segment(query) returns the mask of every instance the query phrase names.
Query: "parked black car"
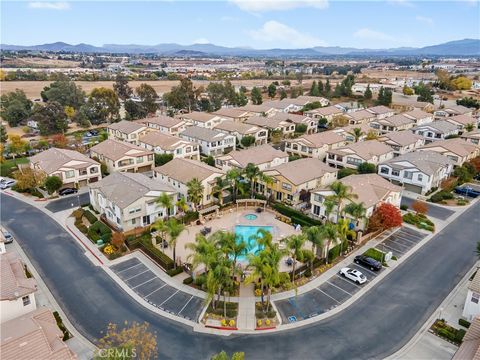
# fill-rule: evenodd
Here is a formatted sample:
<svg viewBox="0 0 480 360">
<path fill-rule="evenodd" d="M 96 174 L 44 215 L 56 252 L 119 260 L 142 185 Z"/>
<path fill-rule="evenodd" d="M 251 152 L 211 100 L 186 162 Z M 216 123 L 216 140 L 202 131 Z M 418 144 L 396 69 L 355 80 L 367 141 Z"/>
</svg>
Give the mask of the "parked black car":
<svg viewBox="0 0 480 360">
<path fill-rule="evenodd" d="M 59 195 L 62 196 L 72 194 L 74 194 L 78 192 L 78 190 L 74 188 L 64 188 L 59 191 Z"/>
<path fill-rule="evenodd" d="M 382 264 L 378 261 L 370 257 L 368 257 L 363 255 L 359 255 L 355 257 L 354 261 L 355 263 L 363 266 L 373 271 L 378 271 L 382 268 Z"/>
</svg>

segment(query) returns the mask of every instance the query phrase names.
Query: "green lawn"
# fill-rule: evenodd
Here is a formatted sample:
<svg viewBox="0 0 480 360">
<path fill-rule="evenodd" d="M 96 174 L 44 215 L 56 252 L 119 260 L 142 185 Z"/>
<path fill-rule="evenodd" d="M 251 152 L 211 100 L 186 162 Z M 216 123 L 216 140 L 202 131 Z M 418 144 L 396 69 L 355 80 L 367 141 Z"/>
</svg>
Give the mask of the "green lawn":
<svg viewBox="0 0 480 360">
<path fill-rule="evenodd" d="M 4 163 L 0 164 L 0 176 L 5 177 L 11 177 L 11 173 L 16 170 L 16 164 L 28 164 L 30 160 L 26 157 L 21 157 L 16 159 L 16 162 L 12 159 L 7 160 L 6 159 Z"/>
</svg>

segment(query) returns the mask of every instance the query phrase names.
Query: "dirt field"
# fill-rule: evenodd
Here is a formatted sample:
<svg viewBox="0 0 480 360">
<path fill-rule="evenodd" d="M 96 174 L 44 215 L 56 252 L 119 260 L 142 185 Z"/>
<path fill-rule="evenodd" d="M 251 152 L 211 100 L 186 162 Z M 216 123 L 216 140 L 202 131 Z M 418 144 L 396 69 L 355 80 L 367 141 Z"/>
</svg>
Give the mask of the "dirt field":
<svg viewBox="0 0 480 360">
<path fill-rule="evenodd" d="M 50 81 L 2 81 L 0 84 L 0 94 L 2 94 L 19 89 L 23 90 L 30 99 L 35 99 L 40 98 L 40 93 L 43 89 L 43 88 L 51 83 Z M 130 81 L 129 84 L 133 89 L 142 83 L 146 83 L 150 85 L 160 94 L 167 92 L 174 86 L 179 84 L 179 81 L 158 80 L 160 81 Z M 110 81 L 75 81 L 79 85 L 88 93 L 94 88 L 99 87 L 103 87 L 112 88 L 114 82 Z M 232 80 L 232 84 L 242 86 L 268 86 L 273 80 Z M 200 81 L 194 80 L 193 83 L 197 87 L 202 85 L 206 87 L 210 81 Z M 310 87 L 312 80 L 304 80 L 303 83 L 304 87 Z M 292 81 L 292 85 L 296 85 L 296 81 Z"/>
</svg>

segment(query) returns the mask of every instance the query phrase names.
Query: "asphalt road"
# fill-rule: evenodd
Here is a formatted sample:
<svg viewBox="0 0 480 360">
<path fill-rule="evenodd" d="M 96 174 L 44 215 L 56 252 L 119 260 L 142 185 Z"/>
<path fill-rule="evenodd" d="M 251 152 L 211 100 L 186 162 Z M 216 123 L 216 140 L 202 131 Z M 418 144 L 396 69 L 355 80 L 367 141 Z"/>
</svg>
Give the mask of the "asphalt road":
<svg viewBox="0 0 480 360">
<path fill-rule="evenodd" d="M 77 208 L 80 205 L 88 204 L 90 200 L 89 199 L 89 195 L 88 191 L 80 194 L 70 195 L 64 196 L 57 200 L 52 201 L 44 207 L 53 212 L 57 212 L 69 209 Z"/>
<path fill-rule="evenodd" d="M 428 209 L 427 215 L 438 219 L 445 220 L 449 217 L 454 213 L 452 210 L 439 206 L 433 204 L 427 201 Z M 411 209 L 412 204 L 415 202 L 415 199 L 409 198 L 405 196 L 402 196 L 401 203 L 401 205 L 406 205 Z"/>
<path fill-rule="evenodd" d="M 213 353 L 224 350 L 228 353 L 235 351 L 245 351 L 247 359 L 360 359 L 382 358 L 400 349 L 419 329 L 464 275 L 476 263 L 475 246 L 480 228 L 480 203 L 469 209 L 446 229 L 425 245 L 355 303 L 340 313 L 317 323 L 288 331 L 250 335 L 238 335 L 223 337 L 196 333 L 189 327 L 164 318 L 147 310 L 132 299 L 111 280 L 105 272 L 91 263 L 72 237 L 59 225 L 47 215 L 31 206 L 1 193 L 1 217 L 3 224 L 10 229 L 69 318 L 81 333 L 91 340 L 98 338 L 109 322 L 121 324 L 125 321 L 147 321 L 156 333 L 160 359 L 209 359 Z"/>
</svg>

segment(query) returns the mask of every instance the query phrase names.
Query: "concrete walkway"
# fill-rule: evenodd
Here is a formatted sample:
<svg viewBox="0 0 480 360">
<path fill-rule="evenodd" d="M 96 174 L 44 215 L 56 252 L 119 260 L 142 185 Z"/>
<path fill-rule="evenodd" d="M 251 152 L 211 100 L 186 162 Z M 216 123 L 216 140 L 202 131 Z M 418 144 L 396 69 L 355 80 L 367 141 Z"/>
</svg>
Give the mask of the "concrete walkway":
<svg viewBox="0 0 480 360">
<path fill-rule="evenodd" d="M 254 287 L 253 283 L 246 285 L 241 282 L 238 300 L 238 305 L 237 328 L 244 330 L 255 330 L 255 306 Z"/>
</svg>

